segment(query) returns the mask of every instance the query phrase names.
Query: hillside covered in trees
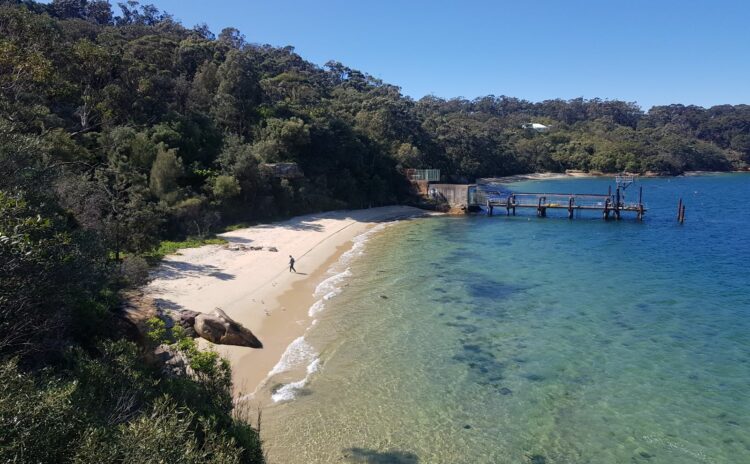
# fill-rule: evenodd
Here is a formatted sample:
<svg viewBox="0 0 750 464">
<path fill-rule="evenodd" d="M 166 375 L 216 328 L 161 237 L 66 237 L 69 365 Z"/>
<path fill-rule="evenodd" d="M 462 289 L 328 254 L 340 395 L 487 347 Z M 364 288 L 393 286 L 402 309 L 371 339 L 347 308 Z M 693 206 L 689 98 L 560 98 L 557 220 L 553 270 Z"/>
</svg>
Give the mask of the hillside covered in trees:
<svg viewBox="0 0 750 464">
<path fill-rule="evenodd" d="M 237 29 L 226 28 L 216 36 L 204 26 L 187 28 L 156 8 L 132 2 L 121 4 L 116 16 L 107 1 L 57 0 L 46 6 L 33 2 L 3 0 L 0 28 L 2 34 L 0 66 L 0 120 L 5 146 L 12 135 L 37 144 L 29 155 L 4 158 L 6 172 L 19 172 L 27 163 L 55 173 L 52 189 L 83 226 L 97 228 L 113 241 L 107 222 L 138 226 L 139 234 L 122 233 L 129 243 L 114 243 L 118 247 L 143 252 L 159 234 L 201 234 L 223 221 L 259 219 L 323 209 L 387 204 L 404 200 L 410 194 L 402 174 L 404 168 L 440 168 L 448 181 L 540 171 L 580 170 L 679 173 L 689 170 L 726 170 L 744 168 L 750 160 L 750 105 L 704 108 L 678 105 L 655 107 L 645 114 L 635 103 L 595 100 L 556 100 L 534 103 L 509 97 L 488 96 L 472 100 L 425 97 L 417 101 L 403 96 L 398 88 L 332 60 L 322 68 L 301 58 L 293 49 L 251 44 Z M 276 175 L 269 163 L 297 162 L 303 175 L 290 178 Z M 552 126 L 547 134 L 524 130 L 521 125 L 531 121 Z M 20 180 L 11 176 L 4 181 L 15 184 Z"/>
<path fill-rule="evenodd" d="M 47 5 L 28 0 L 0 0 L 0 431 L 0 460 L 19 462 L 262 462 L 257 433 L 241 418 L 233 417 L 228 375 L 221 361 L 210 356 L 195 357 L 196 378 L 168 378 L 144 361 L 139 345 L 113 337 L 119 290 L 142 283 L 147 263 L 141 258 L 166 238 L 206 237 L 227 224 L 268 219 L 321 210 L 375 206 L 409 201 L 412 194 L 403 173 L 406 168 L 439 168 L 448 180 L 570 169 L 678 174 L 685 171 L 745 169 L 750 162 L 750 106 L 662 106 L 643 112 L 635 103 L 603 100 L 556 100 L 534 103 L 506 96 L 448 100 L 428 96 L 416 101 L 401 94 L 400 89 L 333 60 L 322 67 L 304 60 L 291 48 L 255 44 L 231 27 L 215 35 L 204 26 L 185 27 L 154 7 L 129 1 L 114 8 L 104 0 L 55 0 Z M 528 121 L 550 125 L 551 131 L 539 133 L 521 128 Z M 284 169 L 277 163 L 296 163 L 296 169 Z"/>
</svg>

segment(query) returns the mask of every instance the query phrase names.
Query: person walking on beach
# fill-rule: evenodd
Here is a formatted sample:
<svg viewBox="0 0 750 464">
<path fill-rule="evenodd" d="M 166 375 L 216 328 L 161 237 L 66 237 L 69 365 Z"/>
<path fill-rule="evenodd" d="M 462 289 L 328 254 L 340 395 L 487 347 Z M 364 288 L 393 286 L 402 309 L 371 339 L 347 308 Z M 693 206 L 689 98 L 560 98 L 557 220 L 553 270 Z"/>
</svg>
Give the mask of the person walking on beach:
<svg viewBox="0 0 750 464">
<path fill-rule="evenodd" d="M 292 256 L 293 255 L 289 255 L 290 260 L 289 261 L 289 272 L 293 272 L 296 273 L 296 269 L 294 268 L 295 260 Z"/>
</svg>

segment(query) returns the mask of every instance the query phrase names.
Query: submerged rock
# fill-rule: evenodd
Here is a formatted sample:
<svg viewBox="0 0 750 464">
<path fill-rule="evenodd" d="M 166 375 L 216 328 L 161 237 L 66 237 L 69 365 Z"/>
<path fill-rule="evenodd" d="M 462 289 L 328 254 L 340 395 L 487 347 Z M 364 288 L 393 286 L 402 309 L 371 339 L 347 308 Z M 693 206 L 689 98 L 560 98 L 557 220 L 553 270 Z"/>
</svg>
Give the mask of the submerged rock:
<svg viewBox="0 0 750 464">
<path fill-rule="evenodd" d="M 263 346 L 259 339 L 248 329 L 236 322 L 224 313 L 220 308 L 216 308 L 213 314 L 198 314 L 195 318 L 195 322 L 193 327 L 199 336 L 213 343 L 220 344 L 241 346 L 245 346 L 253 348 L 262 348 Z"/>
</svg>

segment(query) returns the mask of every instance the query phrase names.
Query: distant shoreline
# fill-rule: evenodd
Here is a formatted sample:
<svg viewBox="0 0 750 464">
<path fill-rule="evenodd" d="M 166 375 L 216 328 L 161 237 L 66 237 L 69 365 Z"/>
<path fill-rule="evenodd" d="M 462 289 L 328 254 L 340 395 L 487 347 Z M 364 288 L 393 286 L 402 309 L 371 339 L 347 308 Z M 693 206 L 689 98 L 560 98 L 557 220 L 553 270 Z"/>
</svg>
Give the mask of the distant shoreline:
<svg viewBox="0 0 750 464">
<path fill-rule="evenodd" d="M 606 173 L 595 171 L 568 170 L 562 173 L 552 172 L 542 172 L 499 177 L 490 177 L 477 179 L 477 182 L 486 181 L 501 183 L 511 183 L 532 180 L 548 180 L 570 178 L 587 178 L 614 177 L 620 174 L 615 173 Z M 650 171 L 642 174 L 632 173 L 623 173 L 626 175 L 631 175 L 637 177 L 651 178 L 672 177 L 694 176 L 720 174 L 741 173 L 749 173 L 750 171 L 736 170 L 731 171 L 685 171 L 684 173 L 677 175 L 664 174 Z"/>
</svg>

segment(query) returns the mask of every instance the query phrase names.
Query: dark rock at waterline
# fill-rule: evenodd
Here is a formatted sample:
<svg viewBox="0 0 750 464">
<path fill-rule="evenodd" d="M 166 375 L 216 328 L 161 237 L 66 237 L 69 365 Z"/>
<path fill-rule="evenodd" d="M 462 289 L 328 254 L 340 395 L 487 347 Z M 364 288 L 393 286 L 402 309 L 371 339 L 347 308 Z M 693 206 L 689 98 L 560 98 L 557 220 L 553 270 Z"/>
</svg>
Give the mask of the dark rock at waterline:
<svg viewBox="0 0 750 464">
<path fill-rule="evenodd" d="M 546 464 L 546 459 L 543 455 L 535 454 L 536 455 L 527 456 L 530 464 Z"/>
<path fill-rule="evenodd" d="M 388 296 L 384 295 L 380 295 L 380 298 L 383 299 L 388 299 Z"/>
<path fill-rule="evenodd" d="M 467 424 L 462 427 L 465 429 L 471 429 L 472 427 L 471 425 Z"/>
<path fill-rule="evenodd" d="M 505 395 L 505 396 L 510 395 L 513 393 L 512 390 L 506 387 L 504 387 L 499 390 L 500 394 Z"/>
</svg>

